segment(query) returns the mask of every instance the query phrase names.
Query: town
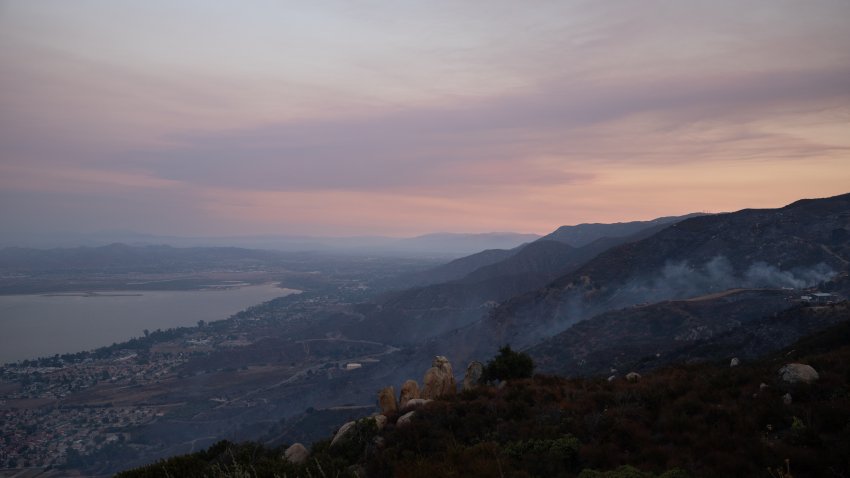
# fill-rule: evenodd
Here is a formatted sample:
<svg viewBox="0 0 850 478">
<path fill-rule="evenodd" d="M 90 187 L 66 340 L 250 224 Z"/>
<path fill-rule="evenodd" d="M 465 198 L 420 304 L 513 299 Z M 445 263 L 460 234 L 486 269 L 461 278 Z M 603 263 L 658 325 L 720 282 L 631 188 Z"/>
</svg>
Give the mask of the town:
<svg viewBox="0 0 850 478">
<path fill-rule="evenodd" d="M 29 468 L 53 469 L 80 468 L 106 455 L 115 456 L 123 449 L 147 447 L 141 428 L 158 420 L 189 419 L 210 409 L 255 407 L 268 401 L 243 390 L 250 386 L 261 392 L 267 380 L 281 380 L 277 384 L 342 376 L 376 361 L 375 356 L 397 350 L 377 343 L 352 343 L 347 351 L 336 351 L 344 340 L 320 338 L 297 341 L 287 338 L 280 349 L 311 353 L 315 359 L 302 362 L 288 355 L 284 363 L 273 363 L 276 357 L 266 357 L 267 349 L 251 347 L 271 336 L 296 335 L 296 331 L 307 326 L 315 311 L 341 305 L 337 294 L 305 293 L 277 299 L 248 309 L 225 320 L 166 330 L 145 331 L 145 336 L 91 351 L 11 363 L 0 367 L 0 466 L 6 469 Z M 195 397 L 174 399 L 167 393 L 181 382 L 194 379 L 214 382 Z M 226 357 L 238 350 L 246 355 L 233 363 Z M 330 340 L 335 345 L 323 351 L 322 345 Z"/>
</svg>

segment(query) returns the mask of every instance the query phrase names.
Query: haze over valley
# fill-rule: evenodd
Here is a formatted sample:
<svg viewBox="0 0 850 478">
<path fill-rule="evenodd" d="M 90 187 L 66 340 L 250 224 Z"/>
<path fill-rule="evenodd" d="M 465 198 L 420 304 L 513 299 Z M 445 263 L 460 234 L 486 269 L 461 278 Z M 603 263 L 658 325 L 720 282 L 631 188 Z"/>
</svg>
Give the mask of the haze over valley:
<svg viewBox="0 0 850 478">
<path fill-rule="evenodd" d="M 23 300 L 84 302 L 87 314 L 77 316 L 73 305 L 41 310 L 59 325 L 33 335 L 54 333 L 70 326 L 61 346 L 38 359 L 7 363 L 2 370 L 7 433 L 34 444 L 27 455 L 42 464 L 109 473 L 158 458 L 202 449 L 220 440 L 259 440 L 271 447 L 297 440 L 311 443 L 333 433 L 342 421 L 367 415 L 375 409 L 374 394 L 385 385 L 416 377 L 435 354 L 459 364 L 492 356 L 503 343 L 528 352 L 541 372 L 590 377 L 617 375 L 619 370 L 646 372 L 675 363 L 726 360 L 731 356 L 754 361 L 810 334 L 847 320 L 850 195 L 799 201 L 782 208 L 711 215 L 697 214 L 628 223 L 571 225 L 510 249 L 491 249 L 453 260 L 260 251 L 251 249 L 113 245 L 70 249 L 5 249 L 1 255 L 7 293 L 21 286 L 41 295 L 0 297 L 0 304 Z M 112 323 L 131 328 L 124 341 L 89 350 L 90 344 L 67 353 L 77 331 L 96 339 L 87 328 L 107 329 Z M 6 306 L 2 326 L 11 332 L 43 321 Z M 222 318 L 233 297 L 253 291 L 256 305 Z M 85 415 L 87 426 L 65 429 L 58 425 L 67 406 Z M 111 411 L 136 417 L 113 423 Z M 81 435 L 94 440 L 78 450 Z M 3 453 L 17 453 L 13 441 Z"/>
</svg>

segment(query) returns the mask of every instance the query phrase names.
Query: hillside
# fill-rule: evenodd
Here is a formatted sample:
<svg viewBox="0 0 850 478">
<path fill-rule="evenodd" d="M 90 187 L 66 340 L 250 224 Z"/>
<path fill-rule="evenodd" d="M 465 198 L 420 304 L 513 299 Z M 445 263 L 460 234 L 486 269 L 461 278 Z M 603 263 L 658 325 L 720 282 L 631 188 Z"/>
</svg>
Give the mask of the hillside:
<svg viewBox="0 0 850 478">
<path fill-rule="evenodd" d="M 847 270 L 850 256 L 850 194 L 830 198 L 799 201 L 779 209 L 745 210 L 733 213 L 694 217 L 672 225 L 645 239 L 624 244 L 605 251 L 575 270 L 562 276 L 543 288 L 513 298 L 502 304 L 481 327 L 495 336 L 497 342 L 521 343 L 526 347 L 563 330 L 579 321 L 607 311 L 638 304 L 700 296 L 735 288 L 802 288 L 814 285 Z"/>
<path fill-rule="evenodd" d="M 582 254 L 576 252 L 576 248 L 561 242 L 549 240 L 539 240 L 527 245 L 516 253 L 498 262 L 478 268 L 461 278 L 458 282 L 469 283 L 482 282 L 507 276 L 527 274 L 545 277 L 562 270 L 568 269 L 576 263 L 580 263 Z"/>
<path fill-rule="evenodd" d="M 598 253 L 606 249 L 630 240 L 646 237 L 668 225 L 695 215 L 690 215 L 658 218 L 653 220 L 609 224 L 595 223 L 561 227 L 549 234 L 527 243 L 508 249 L 488 249 L 403 278 L 401 282 L 410 286 L 421 286 L 458 280 L 466 282 L 475 282 L 526 271 L 528 267 L 513 269 L 524 262 L 545 260 L 546 249 L 534 251 L 538 244 L 555 242 L 567 245 L 555 253 L 563 253 L 573 248 L 582 248 L 595 242 L 593 247 L 586 249 L 581 255 L 586 258 L 594 252 Z M 509 260 L 520 252 L 527 255 L 516 261 Z M 563 270 L 567 267 L 563 266 L 553 270 Z"/>
<path fill-rule="evenodd" d="M 789 470 L 793 476 L 846 476 L 850 471 L 850 404 L 850 322 L 846 321 L 802 340 L 763 359 L 732 368 L 726 362 L 716 365 L 674 365 L 633 380 L 571 379 L 540 375 L 498 387 L 485 386 L 433 402 L 418 410 L 407 425 L 393 424 L 397 416 L 389 415 L 389 424 L 379 430 L 364 420 L 346 440 L 331 446 L 328 439 L 312 446 L 310 460 L 301 466 L 280 459 L 285 447 L 270 449 L 254 444 L 219 443 L 206 451 L 174 458 L 117 475 L 123 477 L 186 476 L 305 476 L 436 477 L 448 476 L 594 477 L 740 477 L 771 476 L 766 470 Z M 790 383 L 783 381 L 777 371 L 789 361 L 813 366 L 819 377 L 811 383 Z"/>
<path fill-rule="evenodd" d="M 850 318 L 850 309 L 847 302 L 827 307 L 795 305 L 788 291 L 776 290 L 738 290 L 715 298 L 664 302 L 609 312 L 580 323 L 528 350 L 543 372 L 569 376 L 600 376 L 619 375 L 634 370 L 642 372 L 674 363 L 714 361 L 728 361 L 734 357 L 746 360 L 758 358 L 788 345 L 804 336 Z"/>
<path fill-rule="evenodd" d="M 544 236 L 539 240 L 552 240 L 562 242 L 574 247 L 581 247 L 603 238 L 621 237 L 630 236 L 648 228 L 663 225 L 668 225 L 692 217 L 700 215 L 699 212 L 687 215 L 662 217 L 647 221 L 636 221 L 606 224 L 602 223 L 587 223 L 560 227 L 548 235 Z"/>
<path fill-rule="evenodd" d="M 557 241 L 539 240 L 512 251 L 508 257 L 477 269 L 461 278 L 456 280 L 398 291 L 388 294 L 377 302 L 381 308 L 350 327 L 341 330 L 345 335 L 379 337 L 402 344 L 420 343 L 426 339 L 464 327 L 486 317 L 497 304 L 519 295 L 542 287 L 558 277 L 579 267 L 610 248 L 651 236 L 670 225 L 663 223 L 650 225 L 629 236 L 619 237 L 604 237 L 578 248 Z"/>
<path fill-rule="evenodd" d="M 410 287 L 419 286 L 424 286 L 437 283 L 447 282 L 459 279 L 480 268 L 503 261 L 519 251 L 522 246 L 511 249 L 489 249 L 445 263 L 433 268 L 402 277 L 399 282 Z"/>
<path fill-rule="evenodd" d="M 385 250 L 410 253 L 416 251 L 436 253 L 443 255 L 468 255 L 482 250 L 493 249 L 510 249 L 539 238 L 537 234 L 525 234 L 509 232 L 494 232 L 492 233 L 464 234 L 456 233 L 436 233 L 423 235 L 410 238 L 399 239 L 383 247 Z"/>
<path fill-rule="evenodd" d="M 736 356 L 741 360 L 753 360 L 765 354 L 788 346 L 796 340 L 815 331 L 825 329 L 838 322 L 850 320 L 850 304 L 845 302 L 831 306 L 795 307 L 771 317 L 767 317 L 733 329 L 718 335 L 710 340 L 703 340 L 671 352 L 663 359 L 666 363 L 721 360 Z"/>
<path fill-rule="evenodd" d="M 531 274 L 539 277 L 536 282 L 548 283 L 554 278 L 574 270 L 603 252 L 617 246 L 647 238 L 668 227 L 675 218 L 666 218 L 670 220 L 659 223 L 652 221 L 640 223 L 647 226 L 637 229 L 633 234 L 600 237 L 580 246 L 572 246 L 562 241 L 543 238 L 526 246 L 518 252 L 503 260 L 480 268 L 462 278 L 457 282 L 470 283 L 491 280 L 518 274 Z"/>
</svg>

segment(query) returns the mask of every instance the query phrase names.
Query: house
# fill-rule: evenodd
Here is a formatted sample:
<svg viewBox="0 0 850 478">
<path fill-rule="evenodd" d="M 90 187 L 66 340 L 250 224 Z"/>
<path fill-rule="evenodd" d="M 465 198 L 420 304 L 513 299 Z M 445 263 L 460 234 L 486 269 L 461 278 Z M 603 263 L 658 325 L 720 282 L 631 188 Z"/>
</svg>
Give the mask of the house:
<svg viewBox="0 0 850 478">
<path fill-rule="evenodd" d="M 834 302 L 835 298 L 834 294 L 828 293 L 822 293 L 819 292 L 810 294 L 812 298 L 811 301 L 817 304 L 826 304 Z"/>
</svg>

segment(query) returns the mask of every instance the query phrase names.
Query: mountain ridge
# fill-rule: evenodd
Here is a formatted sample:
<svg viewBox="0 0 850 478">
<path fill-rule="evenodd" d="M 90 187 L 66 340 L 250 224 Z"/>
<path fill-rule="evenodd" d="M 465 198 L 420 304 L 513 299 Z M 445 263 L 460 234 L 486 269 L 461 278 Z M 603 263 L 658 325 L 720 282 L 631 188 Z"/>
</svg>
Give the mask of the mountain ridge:
<svg viewBox="0 0 850 478">
<path fill-rule="evenodd" d="M 531 315 L 544 322 L 570 324 L 604 311 L 641 303 L 690 297 L 737 287 L 811 285 L 847 269 L 850 252 L 850 193 L 834 197 L 797 202 L 782 208 L 751 210 L 689 218 L 665 228 L 648 238 L 614 247 L 600 254 L 576 270 L 557 279 L 545 287 L 511 299 L 494 311 L 493 321 L 524 323 Z"/>
<path fill-rule="evenodd" d="M 585 223 L 561 226 L 550 234 L 544 236 L 539 240 L 553 240 L 566 243 L 574 247 L 580 247 L 605 237 L 620 237 L 632 235 L 652 226 L 675 223 L 695 216 L 706 215 L 702 213 L 692 213 L 679 216 L 666 216 L 644 221 L 631 221 L 612 223 Z"/>
</svg>

